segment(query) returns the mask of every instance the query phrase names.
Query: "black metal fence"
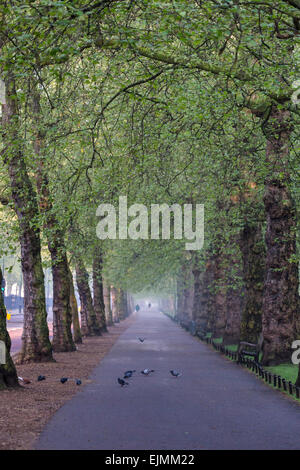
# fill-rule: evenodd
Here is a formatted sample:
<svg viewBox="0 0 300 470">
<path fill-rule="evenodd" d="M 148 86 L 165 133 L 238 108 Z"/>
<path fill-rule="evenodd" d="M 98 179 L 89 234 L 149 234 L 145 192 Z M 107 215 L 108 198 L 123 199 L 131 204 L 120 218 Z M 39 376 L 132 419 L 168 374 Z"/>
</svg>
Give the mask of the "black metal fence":
<svg viewBox="0 0 300 470">
<path fill-rule="evenodd" d="M 214 348 L 216 350 L 228 357 L 239 364 L 244 365 L 259 377 L 267 383 L 282 391 L 286 392 L 290 395 L 295 396 L 298 400 L 300 397 L 300 387 L 298 387 L 290 381 L 288 381 L 284 378 L 279 375 L 273 374 L 265 369 L 258 363 L 251 359 L 243 357 L 238 357 L 238 353 L 230 350 L 226 346 L 217 343 L 211 338 L 206 337 L 205 340 L 207 344 L 211 344 Z"/>
<path fill-rule="evenodd" d="M 203 332 L 195 331 L 195 322 L 188 322 L 184 323 L 179 321 L 167 312 L 161 312 L 169 316 L 174 321 L 178 323 L 185 329 L 195 336 L 195 335 L 208 344 L 210 344 L 218 351 L 237 363 L 245 366 L 263 380 L 267 383 L 282 391 L 287 392 L 289 395 L 294 396 L 298 399 L 300 398 L 300 387 L 298 387 L 290 381 L 278 375 L 272 373 L 266 370 L 258 363 L 251 359 L 243 357 L 238 357 L 238 352 L 232 351 L 225 346 L 217 343 L 210 337 L 204 337 Z"/>
</svg>

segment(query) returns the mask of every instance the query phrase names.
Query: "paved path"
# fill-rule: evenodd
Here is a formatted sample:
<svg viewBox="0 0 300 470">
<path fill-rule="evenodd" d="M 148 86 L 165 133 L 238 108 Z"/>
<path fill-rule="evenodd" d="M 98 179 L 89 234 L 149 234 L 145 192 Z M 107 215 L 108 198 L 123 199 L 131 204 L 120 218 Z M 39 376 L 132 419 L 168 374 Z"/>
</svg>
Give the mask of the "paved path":
<svg viewBox="0 0 300 470">
<path fill-rule="evenodd" d="M 45 428 L 37 444 L 38 449 L 64 449 L 149 450 L 242 449 L 300 449 L 300 406 L 270 388 L 241 367 L 229 361 L 206 345 L 191 336 L 163 315 L 152 311 L 139 312 L 135 322 L 124 332 L 92 375 L 92 382 L 81 389 L 77 395 L 57 412 Z M 145 377 L 137 373 L 129 380 L 131 385 L 121 388 L 115 380 L 126 370 L 135 369 L 139 372 L 145 368 L 152 368 L 156 371 L 150 376 Z M 182 371 L 182 377 L 174 378 L 168 372 L 173 368 Z M 146 342 L 140 343 L 136 338 L 140 335 L 146 336 Z"/>
</svg>

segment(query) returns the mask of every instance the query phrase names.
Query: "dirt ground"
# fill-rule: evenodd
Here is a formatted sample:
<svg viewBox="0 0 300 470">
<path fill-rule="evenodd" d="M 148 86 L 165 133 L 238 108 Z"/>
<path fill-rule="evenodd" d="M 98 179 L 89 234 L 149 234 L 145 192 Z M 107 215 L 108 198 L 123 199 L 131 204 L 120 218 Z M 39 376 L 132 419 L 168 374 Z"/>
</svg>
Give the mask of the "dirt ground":
<svg viewBox="0 0 300 470">
<path fill-rule="evenodd" d="M 99 337 L 85 338 L 83 344 L 78 345 L 77 351 L 70 353 L 54 353 L 55 362 L 50 363 L 18 365 L 17 370 L 18 376 L 28 379 L 32 382 L 15 390 L 1 391 L 0 426 L 0 450 L 27 450 L 33 448 L 34 442 L 51 416 L 66 402 L 72 398 L 80 388 L 90 381 L 89 377 L 93 369 L 101 360 L 111 348 L 122 332 L 126 330 L 133 320 L 134 314 L 124 321 L 109 328 L 109 332 Z M 43 374 L 47 379 L 38 383 L 37 377 Z M 68 377 L 68 381 L 63 384 L 59 381 L 61 377 Z M 81 386 L 76 385 L 75 378 L 83 381 Z"/>
</svg>

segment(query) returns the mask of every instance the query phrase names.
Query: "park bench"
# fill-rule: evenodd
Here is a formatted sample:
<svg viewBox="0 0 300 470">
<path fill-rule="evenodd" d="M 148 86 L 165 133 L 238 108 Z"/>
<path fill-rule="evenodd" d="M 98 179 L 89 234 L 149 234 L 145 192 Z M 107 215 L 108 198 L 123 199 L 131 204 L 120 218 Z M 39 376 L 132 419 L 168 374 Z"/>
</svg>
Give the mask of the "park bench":
<svg viewBox="0 0 300 470">
<path fill-rule="evenodd" d="M 237 362 L 240 364 L 245 356 L 249 356 L 254 358 L 255 363 L 259 364 L 259 356 L 260 354 L 263 350 L 263 344 L 264 340 L 263 335 L 261 332 L 258 339 L 258 341 L 256 344 L 243 341 L 240 341 L 238 347 L 238 358 Z"/>
<path fill-rule="evenodd" d="M 180 320 L 180 326 L 185 329 L 189 332 L 194 336 L 196 335 L 196 326 L 195 321 L 189 320 L 183 319 L 185 320 Z"/>
<path fill-rule="evenodd" d="M 189 325 L 189 330 L 192 335 L 195 336 L 197 332 L 196 325 L 195 321 L 191 321 Z"/>
<path fill-rule="evenodd" d="M 205 340 L 207 336 L 207 332 L 208 333 L 206 330 L 199 328 L 198 328 L 196 332 L 196 334 L 201 340 Z"/>
</svg>

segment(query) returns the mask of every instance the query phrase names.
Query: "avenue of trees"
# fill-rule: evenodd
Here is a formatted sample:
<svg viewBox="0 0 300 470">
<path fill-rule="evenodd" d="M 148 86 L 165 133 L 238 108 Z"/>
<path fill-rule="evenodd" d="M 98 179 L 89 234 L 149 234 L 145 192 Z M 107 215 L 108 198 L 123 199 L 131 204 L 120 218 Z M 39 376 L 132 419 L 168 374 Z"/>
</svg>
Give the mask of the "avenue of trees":
<svg viewBox="0 0 300 470">
<path fill-rule="evenodd" d="M 5 96 L 2 100 L 0 201 L 2 253 L 20 252 L 24 294 L 24 329 L 19 362 L 51 361 L 53 351 L 74 351 L 84 336 L 101 335 L 109 324 L 125 317 L 132 307 L 129 294 L 150 288 L 168 296 L 180 322 L 194 321 L 198 328 L 230 344 L 243 340 L 256 342 L 260 333 L 264 335 L 263 364 L 268 365 L 290 362 L 292 342 L 300 336 L 299 299 L 299 177 L 300 173 L 299 144 L 300 99 L 297 93 L 300 77 L 299 64 L 300 0 L 206 0 L 179 0 L 21 1 L 17 0 L 0 3 L 0 77 Z M 128 204 L 205 204 L 205 240 L 203 250 L 185 251 L 185 240 L 99 240 L 96 235 L 98 205 L 104 202 L 118 206 L 119 195 L 128 197 Z M 16 370 L 9 354 L 10 340 L 6 330 L 5 308 L 0 298 L 0 338 L 7 346 L 7 364 L 0 366 L 0 388 L 17 385 Z M 51 266 L 53 281 L 53 340 L 49 340 L 43 268 L 45 261 Z M 80 297 L 80 323 L 74 289 L 75 281 Z"/>
</svg>

